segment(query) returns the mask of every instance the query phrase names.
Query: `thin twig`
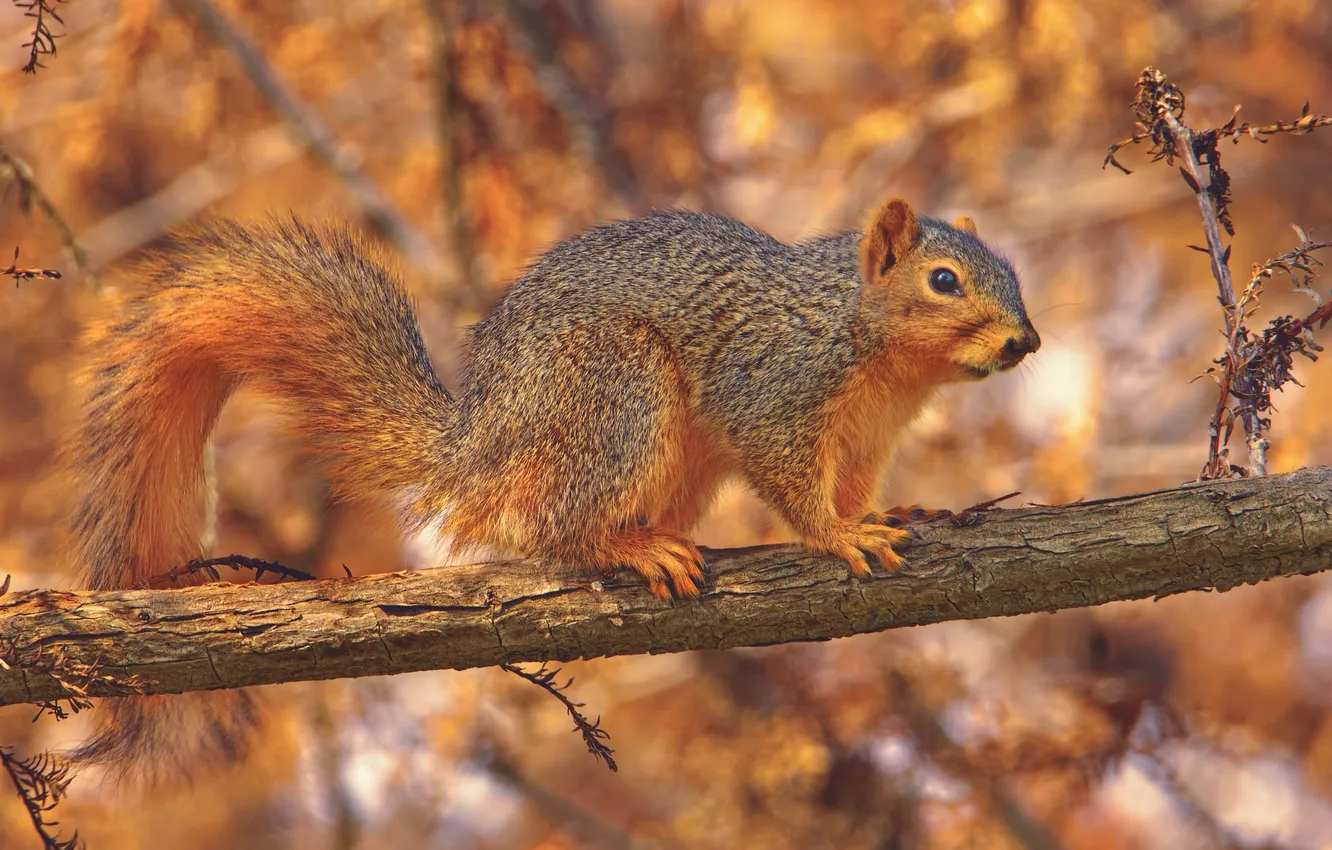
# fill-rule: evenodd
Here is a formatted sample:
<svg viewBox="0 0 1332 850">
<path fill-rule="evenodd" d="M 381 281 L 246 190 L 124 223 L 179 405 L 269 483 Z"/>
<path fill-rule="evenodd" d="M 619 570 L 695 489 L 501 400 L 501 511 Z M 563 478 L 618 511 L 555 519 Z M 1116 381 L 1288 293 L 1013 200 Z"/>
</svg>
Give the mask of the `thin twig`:
<svg viewBox="0 0 1332 850">
<path fill-rule="evenodd" d="M 17 285 L 23 280 L 29 280 L 39 277 L 58 279 L 62 277 L 60 272 L 53 269 L 34 267 L 21 267 L 17 265 L 20 249 L 16 245 L 13 259 L 7 268 L 0 270 L 0 275 L 12 277 Z"/>
<path fill-rule="evenodd" d="M 39 58 L 44 55 L 55 56 L 57 52 L 56 39 L 66 34 L 56 34 L 51 31 L 47 16 L 63 26 L 64 22 L 53 6 L 45 0 L 14 0 L 14 6 L 25 10 L 24 17 L 35 19 L 31 39 L 21 46 L 30 49 L 29 59 L 22 67 L 22 72 L 35 74 L 37 68 L 46 67 L 39 62 Z M 56 2 L 65 2 L 65 0 L 56 0 Z"/>
<path fill-rule="evenodd" d="M 33 827 L 40 839 L 44 850 L 77 850 L 83 846 L 76 831 L 70 839 L 61 840 L 51 832 L 60 823 L 46 818 L 64 796 L 70 780 L 69 765 L 61 762 L 49 753 L 42 753 L 30 759 L 21 759 L 6 747 L 0 747 L 0 764 L 8 774 L 26 810 Z"/>
<path fill-rule="evenodd" d="M 600 717 L 595 721 L 589 721 L 579 710 L 585 705 L 573 701 L 563 692 L 573 684 L 572 676 L 562 685 L 557 682 L 560 668 L 549 669 L 544 663 L 536 673 L 529 673 L 514 664 L 502 663 L 499 667 L 534 684 L 548 692 L 562 703 L 575 723 L 575 730 L 581 734 L 589 751 L 595 758 L 604 762 L 610 771 L 617 772 L 618 767 L 613 757 L 613 750 L 605 742 L 609 740 L 609 733 L 600 728 Z"/>
<path fill-rule="evenodd" d="M 1332 119 L 1322 114 L 1312 114 L 1309 101 L 1305 100 L 1300 117 L 1291 123 L 1279 120 L 1271 124 L 1259 126 L 1245 122 L 1237 126 L 1235 122 L 1241 107 L 1236 106 L 1230 121 L 1217 132 L 1222 136 L 1230 136 L 1232 142 L 1237 144 L 1241 138 L 1247 135 L 1261 143 L 1267 143 L 1263 136 L 1284 133 L 1295 135 L 1304 135 L 1322 126 L 1332 126 Z"/>
<path fill-rule="evenodd" d="M 11 154 L 0 143 L 0 162 L 7 166 L 8 176 L 0 170 L 0 181 L 10 175 L 20 186 L 20 205 L 26 212 L 34 201 L 60 233 L 64 244 L 71 253 L 77 267 L 83 272 L 90 287 L 100 292 L 101 284 L 87 254 L 67 222 L 36 181 L 30 168 L 21 160 Z"/>
<path fill-rule="evenodd" d="M 426 275 L 432 278 L 441 277 L 444 267 L 443 260 L 425 236 L 406 218 L 357 165 L 355 155 L 341 143 L 318 115 L 291 92 L 267 64 L 250 38 L 238 30 L 210 0 L 176 0 L 192 11 L 205 32 L 234 55 L 251 81 L 278 115 L 285 120 L 341 182 L 356 201 L 366 219 Z"/>
<path fill-rule="evenodd" d="M 213 558 L 198 559 L 147 580 L 145 587 L 158 588 L 178 583 L 181 578 L 203 572 L 212 581 L 219 581 L 221 576 L 216 567 L 225 566 L 238 571 L 242 569 L 255 570 L 255 581 L 262 578 L 265 573 L 273 573 L 279 576 L 280 580 L 315 581 L 318 577 L 305 571 L 287 567 L 278 563 L 235 554 Z"/>
</svg>

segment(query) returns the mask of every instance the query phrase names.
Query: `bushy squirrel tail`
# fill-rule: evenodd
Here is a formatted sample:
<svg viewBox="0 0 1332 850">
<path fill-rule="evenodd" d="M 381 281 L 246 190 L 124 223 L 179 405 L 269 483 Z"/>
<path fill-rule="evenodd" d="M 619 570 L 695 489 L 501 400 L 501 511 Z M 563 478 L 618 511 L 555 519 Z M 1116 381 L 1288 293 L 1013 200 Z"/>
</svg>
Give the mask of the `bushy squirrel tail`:
<svg viewBox="0 0 1332 850">
<path fill-rule="evenodd" d="M 421 523 L 443 506 L 455 406 L 430 365 L 410 300 L 372 248 L 341 227 L 312 228 L 292 220 L 252 225 L 215 221 L 172 235 L 138 262 L 137 271 L 147 285 L 123 298 L 87 335 L 86 408 L 66 456 L 81 498 L 72 525 L 74 551 L 91 589 L 132 588 L 199 557 L 204 446 L 224 402 L 240 384 L 250 383 L 291 407 L 293 430 L 326 461 L 336 488 L 345 497 L 397 491 L 411 498 L 403 510 L 408 525 Z M 218 691 L 166 697 L 129 697 L 107 700 L 97 735 L 75 755 L 125 774 L 169 775 L 205 760 L 239 758 L 254 716 L 247 693 Z"/>
</svg>

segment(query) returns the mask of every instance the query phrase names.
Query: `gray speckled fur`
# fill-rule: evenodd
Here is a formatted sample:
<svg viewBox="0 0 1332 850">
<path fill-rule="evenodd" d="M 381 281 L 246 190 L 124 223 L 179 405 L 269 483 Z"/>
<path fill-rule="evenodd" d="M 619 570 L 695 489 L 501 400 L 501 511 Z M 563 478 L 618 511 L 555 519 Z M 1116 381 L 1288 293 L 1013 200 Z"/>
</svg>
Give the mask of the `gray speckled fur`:
<svg viewBox="0 0 1332 850">
<path fill-rule="evenodd" d="M 776 501 L 791 488 L 770 486 L 770 476 L 791 474 L 790 458 L 778 466 L 771 455 L 775 439 L 801 455 L 812 454 L 818 430 L 810 421 L 851 375 L 855 365 L 882 352 L 883 334 L 860 315 L 859 231 L 849 231 L 790 246 L 725 216 L 672 210 L 596 228 L 557 245 L 536 260 L 473 332 L 470 361 L 459 394 L 459 494 L 482 480 L 497 454 L 510 454 L 549 438 L 550 418 L 557 418 L 570 455 L 568 499 L 546 518 L 549 534 L 574 534 L 592 515 L 591 507 L 629 482 L 611 477 L 592 478 L 575 456 L 584 452 L 616 461 L 609 466 L 629 472 L 654 451 L 653 420 L 662 391 L 654 371 L 634 368 L 629 353 L 651 349 L 655 360 L 678 358 L 695 382 L 685 387 L 697 416 L 719 427 L 737 452 L 747 476 L 763 497 Z M 948 252 L 982 271 L 976 279 L 1017 316 L 1026 317 L 1012 268 L 973 237 L 934 219 L 920 218 L 923 250 L 945 241 Z M 581 351 L 576 364 L 557 353 L 573 339 Z M 527 422 L 519 432 L 502 430 L 501 423 Z M 581 401 L 556 402 L 558 396 L 577 393 Z M 551 397 L 551 405 L 533 407 L 533 398 Z"/>
</svg>

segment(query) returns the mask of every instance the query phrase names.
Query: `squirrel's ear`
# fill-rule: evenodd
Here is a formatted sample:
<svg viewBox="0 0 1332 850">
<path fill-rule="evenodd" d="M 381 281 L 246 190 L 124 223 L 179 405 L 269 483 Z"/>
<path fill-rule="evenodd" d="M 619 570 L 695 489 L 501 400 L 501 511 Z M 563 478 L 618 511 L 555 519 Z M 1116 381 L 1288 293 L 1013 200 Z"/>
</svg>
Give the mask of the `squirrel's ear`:
<svg viewBox="0 0 1332 850">
<path fill-rule="evenodd" d="M 967 233 L 973 236 L 978 236 L 977 228 L 975 223 L 971 216 L 963 214 L 954 221 L 953 226 L 957 229 Z"/>
<path fill-rule="evenodd" d="M 892 198 L 884 203 L 870 218 L 866 226 L 861 246 L 861 265 L 862 279 L 866 284 L 877 280 L 916 246 L 920 238 L 919 221 L 908 202 L 900 198 Z"/>
</svg>

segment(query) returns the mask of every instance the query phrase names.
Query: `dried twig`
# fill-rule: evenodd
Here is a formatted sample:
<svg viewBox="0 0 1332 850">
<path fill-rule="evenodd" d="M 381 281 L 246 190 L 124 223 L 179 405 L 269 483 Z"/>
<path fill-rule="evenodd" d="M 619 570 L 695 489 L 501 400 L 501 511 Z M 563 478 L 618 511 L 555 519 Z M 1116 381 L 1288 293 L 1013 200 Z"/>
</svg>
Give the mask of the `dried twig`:
<svg viewBox="0 0 1332 850">
<path fill-rule="evenodd" d="M 60 839 L 51 832 L 60 825 L 58 821 L 48 820 L 48 816 L 64 796 L 70 780 L 68 766 L 49 753 L 43 753 L 28 759 L 22 759 L 5 747 L 0 747 L 0 764 L 8 774 L 27 811 L 30 820 L 42 843 L 43 850 L 76 850 L 83 846 L 76 831 L 70 839 Z"/>
<path fill-rule="evenodd" d="M 84 274 L 89 285 L 95 290 L 100 290 L 100 281 L 90 261 L 87 253 L 76 238 L 70 226 L 35 180 L 31 169 L 21 160 L 11 154 L 0 143 L 0 178 L 0 185 L 11 179 L 19 185 L 19 203 L 26 214 L 35 202 L 60 233 L 64 244 L 71 253 L 76 265 Z"/>
<path fill-rule="evenodd" d="M 24 73 L 35 73 L 37 68 L 44 67 L 38 59 L 44 55 L 55 56 L 57 52 L 55 40 L 65 34 L 56 34 L 51 31 L 48 18 L 52 19 L 63 26 L 64 22 L 48 0 L 14 0 L 14 6 L 25 10 L 24 17 L 33 18 L 34 22 L 31 40 L 21 46 L 30 49 L 29 60 L 21 67 Z M 66 0 L 55 0 L 62 3 Z"/>
<path fill-rule="evenodd" d="M 135 676 L 110 674 L 103 670 L 99 659 L 83 662 L 68 658 L 62 651 L 47 658 L 44 646 L 38 642 L 33 648 L 20 649 L 14 640 L 0 642 L 0 670 L 20 669 L 43 674 L 56 681 L 61 691 L 60 697 L 35 701 L 39 709 L 33 721 L 48 713 L 57 720 L 63 720 L 93 706 L 88 692 L 94 688 L 102 695 L 131 695 L 143 691 L 144 681 Z"/>
<path fill-rule="evenodd" d="M 20 281 L 41 277 L 57 279 L 62 277 L 60 272 L 53 269 L 33 267 L 21 267 L 17 265 L 20 249 L 16 245 L 13 260 L 8 267 L 0 271 L 0 275 L 9 276 L 13 278 L 17 287 Z"/>
<path fill-rule="evenodd" d="M 564 692 L 574 681 L 572 676 L 562 685 L 557 682 L 557 677 L 561 672 L 559 668 L 549 669 L 545 663 L 536 673 L 526 672 L 516 665 L 505 663 L 499 667 L 544 689 L 562 703 L 575 723 L 575 730 L 581 734 L 591 754 L 599 760 L 603 761 L 612 772 L 618 772 L 618 767 L 613 757 L 613 751 L 605 742 L 609 740 L 609 733 L 600 728 L 600 717 L 595 721 L 590 721 L 578 710 L 585 706 L 570 699 Z"/>
<path fill-rule="evenodd" d="M 1264 136 L 1280 133 L 1301 135 L 1332 123 L 1332 119 L 1311 113 L 1307 100 L 1298 119 L 1292 122 L 1279 121 L 1268 125 L 1237 124 L 1238 106 L 1228 122 L 1220 128 L 1198 131 L 1184 125 L 1185 97 L 1158 69 L 1147 67 L 1139 77 L 1133 108 L 1137 118 L 1137 133 L 1110 146 L 1102 167 L 1114 166 L 1125 173 L 1132 173 L 1114 157 L 1121 148 L 1148 142 L 1153 161 L 1180 162 L 1179 172 L 1197 198 L 1208 247 L 1189 246 L 1208 254 L 1223 313 L 1227 343 L 1225 352 L 1206 373 L 1218 380 L 1218 398 L 1209 427 L 1209 452 L 1200 479 L 1266 474 L 1266 452 L 1270 445 L 1263 432 L 1270 429 L 1271 392 L 1294 380 L 1290 373 L 1294 353 L 1314 359 L 1320 348 L 1312 339 L 1311 327 L 1324 325 L 1332 314 L 1309 285 L 1315 260 L 1310 254 L 1330 243 L 1315 243 L 1297 226 L 1300 246 L 1258 267 L 1243 293 L 1237 297 L 1229 265 L 1231 246 L 1225 244 L 1222 232 L 1233 237 L 1235 229 L 1229 212 L 1231 179 L 1220 163 L 1219 142 L 1227 137 L 1236 142 L 1245 135 L 1262 142 Z M 1257 304 L 1262 283 L 1278 269 L 1304 273 L 1297 290 L 1314 295 L 1319 308 L 1300 321 L 1288 316 L 1276 319 L 1256 338 L 1245 325 Z M 1243 424 L 1249 455 L 1247 469 L 1229 463 L 1227 445 L 1237 419 Z"/>
<path fill-rule="evenodd" d="M 927 522 L 935 520 L 948 520 L 955 528 L 978 524 L 986 513 L 996 509 L 997 504 L 1020 495 L 1020 491 L 1015 491 L 1004 495 L 975 504 L 956 513 L 948 509 L 931 510 L 916 506 L 904 508 L 894 508 L 888 511 L 883 523 L 893 527 L 901 527 L 916 522 Z"/>
<path fill-rule="evenodd" d="M 1313 329 L 1324 327 L 1332 317 L 1332 301 L 1326 302 L 1312 287 L 1313 267 L 1321 264 L 1312 253 L 1332 246 L 1332 241 L 1315 242 L 1301 229 L 1295 226 L 1301 242 L 1297 248 L 1257 266 L 1235 306 L 1237 320 L 1228 337 L 1226 350 L 1205 373 L 1216 380 L 1220 391 L 1210 430 L 1218 448 L 1228 442 L 1235 420 L 1253 424 L 1249 442 L 1251 457 L 1259 475 L 1265 472 L 1265 454 L 1269 442 L 1261 435 L 1271 427 L 1272 393 L 1282 389 L 1287 382 L 1300 385 L 1291 372 L 1296 353 L 1314 362 L 1323 348 L 1313 338 Z M 1256 309 L 1264 284 L 1279 269 L 1290 274 L 1296 291 L 1312 296 L 1316 308 L 1301 320 L 1288 315 L 1274 318 L 1259 336 L 1252 335 L 1244 322 Z M 1223 457 L 1218 450 L 1217 457 L 1223 463 Z"/>
<path fill-rule="evenodd" d="M 198 573 L 204 573 L 210 581 L 218 581 L 222 578 L 217 567 L 226 566 L 238 571 L 242 569 L 254 570 L 256 582 L 266 573 L 272 573 L 279 576 L 279 581 L 291 580 L 304 581 L 317 580 L 317 576 L 302 570 L 291 568 L 278 563 L 235 554 L 207 559 L 197 559 L 163 574 L 152 577 L 146 582 L 145 587 L 159 588 L 177 584 L 181 578 Z"/>
</svg>

